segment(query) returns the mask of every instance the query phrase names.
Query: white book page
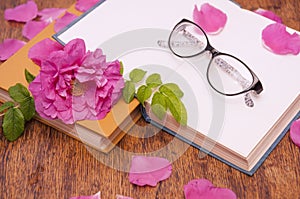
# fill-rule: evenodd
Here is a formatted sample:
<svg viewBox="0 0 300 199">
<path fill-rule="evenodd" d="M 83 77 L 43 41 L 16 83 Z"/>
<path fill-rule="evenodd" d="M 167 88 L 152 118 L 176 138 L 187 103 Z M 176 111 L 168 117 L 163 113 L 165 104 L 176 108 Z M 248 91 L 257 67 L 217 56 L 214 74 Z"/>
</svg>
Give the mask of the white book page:
<svg viewBox="0 0 300 199">
<path fill-rule="evenodd" d="M 119 59 L 124 63 L 125 73 L 136 67 L 143 67 L 154 72 L 161 73 L 163 80 L 180 84 L 185 93 L 183 100 L 188 110 L 188 124 L 197 130 L 215 139 L 220 143 L 245 157 L 249 154 L 299 94 L 300 86 L 300 55 L 276 55 L 263 48 L 261 34 L 265 27 L 273 22 L 252 12 L 241 9 L 232 2 L 224 0 L 212 0 L 208 1 L 202 0 L 162 0 L 107 0 L 57 37 L 65 43 L 75 38 L 81 38 L 85 40 L 88 49 L 93 50 L 99 47 L 102 48 L 108 60 Z M 175 24 L 183 18 L 192 19 L 194 5 L 201 6 L 205 1 L 226 13 L 228 18 L 225 28 L 217 35 L 208 36 L 211 43 L 217 50 L 234 55 L 244 61 L 252 69 L 262 82 L 264 90 L 259 96 L 253 98 L 255 104 L 254 108 L 249 108 L 244 104 L 243 95 L 232 97 L 224 97 L 217 94 L 208 86 L 205 74 L 207 67 L 208 60 L 205 55 L 187 60 L 183 60 L 173 56 L 168 50 L 159 48 L 157 44 L 158 39 L 167 40 L 169 33 Z"/>
</svg>

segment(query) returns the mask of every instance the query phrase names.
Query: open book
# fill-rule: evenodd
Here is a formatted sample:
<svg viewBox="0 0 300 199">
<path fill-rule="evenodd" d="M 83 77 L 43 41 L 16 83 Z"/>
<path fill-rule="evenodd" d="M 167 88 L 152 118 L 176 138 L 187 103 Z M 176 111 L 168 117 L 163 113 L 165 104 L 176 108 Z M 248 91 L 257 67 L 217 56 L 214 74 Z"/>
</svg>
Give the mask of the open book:
<svg viewBox="0 0 300 199">
<path fill-rule="evenodd" d="M 73 125 L 68 125 L 58 120 L 46 120 L 36 115 L 36 118 L 44 123 L 61 131 L 72 137 L 77 139 L 89 146 L 103 152 L 108 152 L 114 147 L 141 116 L 139 109 L 139 102 L 135 99 L 131 104 L 127 104 L 121 99 L 112 109 L 104 119 L 97 121 L 80 121 Z M 51 24 L 22 48 L 14 55 L 0 66 L 0 102 L 4 102 L 10 100 L 7 90 L 10 86 L 14 86 L 15 84 L 20 83 L 24 85 L 28 85 L 26 81 L 24 72 L 26 68 L 31 74 L 37 75 L 39 71 L 39 67 L 32 62 L 28 57 L 28 52 L 31 47 L 38 42 L 46 38 L 50 38 L 55 33 L 54 30 L 53 24 Z M 73 5 L 69 10 L 71 12 L 76 12 Z"/>
<path fill-rule="evenodd" d="M 157 119 L 151 112 L 149 106 L 145 106 L 144 113 L 146 120 L 202 150 L 247 174 L 252 175 L 288 130 L 290 122 L 297 117 L 300 108 L 299 93 L 300 78 L 298 77 L 300 72 L 300 55 L 275 55 L 262 46 L 261 31 L 269 24 L 274 22 L 247 10 L 241 8 L 230 1 L 222 0 L 190 0 L 180 1 L 166 0 L 162 1 L 156 0 L 109 0 L 101 3 L 75 23 L 54 37 L 64 44 L 74 38 L 80 38 L 84 39 L 89 49 L 93 50 L 99 46 L 109 59 L 118 59 L 124 63 L 124 74 L 137 67 L 144 69 L 150 73 L 160 73 L 164 82 L 175 82 L 180 86 L 184 93 L 183 101 L 188 113 L 188 125 L 184 127 L 179 125 L 170 117 L 162 121 Z M 208 3 L 221 10 L 227 15 L 228 20 L 223 30 L 218 34 L 208 36 L 212 46 L 219 50 L 233 55 L 244 61 L 255 73 L 261 80 L 264 90 L 260 95 L 252 96 L 254 107 L 245 106 L 244 95 L 240 95 L 233 97 L 226 97 L 216 93 L 209 85 L 206 78 L 206 72 L 209 59 L 206 55 L 195 57 L 191 59 L 182 59 L 173 55 L 168 48 L 158 45 L 158 41 L 166 41 L 174 25 L 183 18 L 191 19 L 195 4 L 200 7 L 203 3 Z"/>
</svg>

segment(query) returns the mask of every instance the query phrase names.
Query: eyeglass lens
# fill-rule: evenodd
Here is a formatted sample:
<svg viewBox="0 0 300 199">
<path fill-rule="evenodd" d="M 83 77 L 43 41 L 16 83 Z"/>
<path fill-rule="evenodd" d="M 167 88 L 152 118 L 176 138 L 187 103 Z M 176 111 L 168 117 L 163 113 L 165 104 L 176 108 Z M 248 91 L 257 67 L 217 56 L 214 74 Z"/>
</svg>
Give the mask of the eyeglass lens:
<svg viewBox="0 0 300 199">
<path fill-rule="evenodd" d="M 171 34 L 169 42 L 170 47 L 173 52 L 174 53 L 179 56 L 184 57 L 188 57 L 196 55 L 204 51 L 207 45 L 207 40 L 205 35 L 199 28 L 195 28 L 195 25 L 192 24 L 187 22 L 183 22 L 177 26 L 176 27 Z"/>
<path fill-rule="evenodd" d="M 223 94 L 232 95 L 240 93 L 248 89 L 251 85 L 253 81 L 253 77 L 251 73 L 244 64 L 233 57 L 226 55 L 218 55 L 211 60 L 207 73 L 207 77 L 212 87 L 219 92 Z"/>
</svg>

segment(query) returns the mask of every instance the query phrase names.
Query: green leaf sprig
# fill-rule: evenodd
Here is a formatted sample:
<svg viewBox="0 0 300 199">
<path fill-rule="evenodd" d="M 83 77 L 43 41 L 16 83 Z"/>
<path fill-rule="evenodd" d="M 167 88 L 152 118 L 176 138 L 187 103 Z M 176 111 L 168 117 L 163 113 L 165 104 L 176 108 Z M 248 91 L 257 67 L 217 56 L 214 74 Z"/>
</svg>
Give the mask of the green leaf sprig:
<svg viewBox="0 0 300 199">
<path fill-rule="evenodd" d="M 142 80 L 144 79 L 147 72 L 141 69 L 133 69 L 129 75 L 130 80 L 126 80 L 124 89 L 123 90 L 123 97 L 126 103 L 130 103 L 135 96 L 144 107 L 146 101 L 151 98 L 151 109 L 154 114 L 161 120 L 165 117 L 168 109 L 172 115 L 177 122 L 183 125 L 187 125 L 187 112 L 185 107 L 181 100 L 184 94 L 177 84 L 173 83 L 167 83 L 163 84 L 161 78 L 160 74 L 154 73 L 147 77 L 145 81 L 145 84 L 141 84 Z M 137 90 L 137 92 L 135 88 L 140 85 Z"/>
<path fill-rule="evenodd" d="M 31 120 L 34 116 L 36 114 L 34 100 L 27 88 L 18 82 L 17 84 L 13 86 L 8 89 L 9 96 L 11 97 L 13 101 L 8 101 L 4 103 L 0 106 L 0 113 L 3 117 L 3 121 L 2 125 L 3 131 L 4 136 L 10 141 L 14 141 L 18 138 L 23 134 L 26 122 Z M 25 75 L 26 79 L 29 83 L 34 80 L 34 76 L 25 69 Z"/>
</svg>

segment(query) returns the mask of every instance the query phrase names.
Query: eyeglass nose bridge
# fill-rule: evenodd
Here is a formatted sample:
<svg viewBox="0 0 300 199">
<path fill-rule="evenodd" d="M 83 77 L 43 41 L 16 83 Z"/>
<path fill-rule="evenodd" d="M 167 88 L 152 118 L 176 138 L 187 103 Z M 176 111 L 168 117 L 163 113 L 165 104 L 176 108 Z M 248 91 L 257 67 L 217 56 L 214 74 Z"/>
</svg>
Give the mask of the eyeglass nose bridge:
<svg viewBox="0 0 300 199">
<path fill-rule="evenodd" d="M 207 45 L 206 49 L 205 50 L 210 52 L 212 55 L 212 57 L 214 57 L 218 55 L 219 53 L 220 55 L 220 52 L 210 45 L 211 44 L 207 41 L 208 42 Z"/>
</svg>

